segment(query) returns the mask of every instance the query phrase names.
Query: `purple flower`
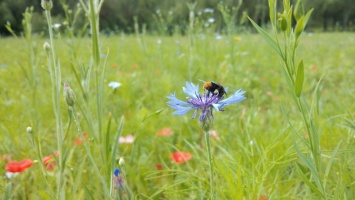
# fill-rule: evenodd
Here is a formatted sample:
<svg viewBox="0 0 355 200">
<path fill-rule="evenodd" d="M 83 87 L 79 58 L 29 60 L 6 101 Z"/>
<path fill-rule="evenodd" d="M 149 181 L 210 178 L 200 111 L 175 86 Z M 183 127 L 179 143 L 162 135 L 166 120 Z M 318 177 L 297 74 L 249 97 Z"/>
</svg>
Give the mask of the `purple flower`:
<svg viewBox="0 0 355 200">
<path fill-rule="evenodd" d="M 172 108 L 176 110 L 172 114 L 181 115 L 185 115 L 189 111 L 194 109 L 195 111 L 192 116 L 192 118 L 195 118 L 200 108 L 201 112 L 199 118 L 200 122 L 212 121 L 213 115 L 213 107 L 218 111 L 223 111 L 225 106 L 232 104 L 237 103 L 245 99 L 245 91 L 240 89 L 227 98 L 219 97 L 218 94 L 209 93 L 199 94 L 199 86 L 189 82 L 186 82 L 186 87 L 183 88 L 184 93 L 190 96 L 186 98 L 186 101 L 183 101 L 176 98 L 175 93 L 171 94 L 167 97 L 170 101 L 166 103 Z"/>
</svg>

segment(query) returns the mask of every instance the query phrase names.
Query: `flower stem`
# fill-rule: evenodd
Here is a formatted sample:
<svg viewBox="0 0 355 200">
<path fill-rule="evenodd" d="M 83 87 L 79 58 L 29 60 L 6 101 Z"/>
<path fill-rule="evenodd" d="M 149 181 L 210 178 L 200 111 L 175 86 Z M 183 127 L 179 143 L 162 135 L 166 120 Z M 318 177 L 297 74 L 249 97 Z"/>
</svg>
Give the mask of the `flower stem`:
<svg viewBox="0 0 355 200">
<path fill-rule="evenodd" d="M 213 200 L 214 198 L 214 181 L 213 176 L 214 170 L 212 161 L 212 157 L 210 141 L 210 133 L 209 135 L 208 131 L 204 131 L 206 141 L 206 145 L 208 153 L 209 166 L 210 172 L 210 199 Z"/>
<path fill-rule="evenodd" d="M 91 153 L 89 143 L 87 142 L 86 141 L 83 134 L 76 110 L 74 106 L 70 106 L 69 108 L 72 113 L 74 120 L 77 126 L 80 137 L 83 142 L 85 149 L 90 160 L 91 161 L 94 168 L 101 181 L 104 188 L 105 195 L 108 197 L 110 197 L 110 193 L 107 187 L 107 184 L 98 167 Z"/>
<path fill-rule="evenodd" d="M 64 139 L 62 127 L 61 111 L 60 98 L 61 74 L 60 65 L 57 63 L 55 51 L 53 37 L 52 24 L 50 10 L 45 10 L 47 20 L 50 42 L 50 48 L 52 59 L 48 54 L 48 65 L 50 73 L 52 86 L 52 93 L 53 107 L 56 119 L 57 144 L 59 153 L 59 166 L 60 172 L 58 189 L 57 198 L 61 197 L 62 188 L 64 192 L 63 175 L 64 169 L 63 154 L 64 156 L 63 149 L 63 141 Z M 51 63 L 52 61 L 54 69 L 52 68 Z"/>
</svg>

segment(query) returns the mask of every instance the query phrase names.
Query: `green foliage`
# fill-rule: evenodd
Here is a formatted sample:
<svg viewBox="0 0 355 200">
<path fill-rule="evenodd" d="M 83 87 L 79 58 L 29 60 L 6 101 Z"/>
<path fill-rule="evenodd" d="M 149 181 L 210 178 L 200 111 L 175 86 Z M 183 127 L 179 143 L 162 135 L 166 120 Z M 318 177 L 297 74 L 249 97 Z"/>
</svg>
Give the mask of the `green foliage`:
<svg viewBox="0 0 355 200">
<path fill-rule="evenodd" d="M 154 34 L 164 34 L 171 35 L 175 33 L 185 33 L 188 26 L 188 19 L 189 11 L 186 5 L 189 1 L 175 1 L 169 0 L 165 1 L 153 0 L 137 1 L 139 0 L 106 0 L 102 7 L 102 11 L 100 14 L 100 27 L 103 32 L 108 35 L 122 33 L 134 33 L 134 18 L 136 17 L 140 23 L 139 26 L 146 27 L 147 32 Z M 246 16 L 250 16 L 262 27 L 267 26 L 270 22 L 267 15 L 269 11 L 267 1 L 253 0 L 244 1 L 238 0 L 229 0 L 225 1 L 213 0 L 204 0 L 197 3 L 195 11 L 195 15 L 202 19 L 200 23 L 203 29 L 208 20 L 205 15 L 214 20 L 212 28 L 213 32 L 228 33 L 231 31 L 249 31 L 250 27 L 246 21 Z M 323 27 L 323 30 L 334 30 L 355 31 L 354 27 L 351 22 L 355 15 L 355 8 L 352 0 L 342 0 L 338 1 L 330 0 L 315 0 L 311 1 L 304 1 L 304 8 L 299 0 L 294 9 L 300 11 L 294 14 L 297 21 L 304 10 L 308 10 L 311 8 L 317 8 L 309 27 L 311 31 L 316 31 Z M 40 1 L 31 0 L 27 1 L 2 0 L 0 4 L 0 35 L 10 35 L 4 26 L 8 21 L 17 35 L 24 31 L 21 25 L 22 15 L 26 8 L 33 7 L 34 11 L 32 24 L 34 32 L 42 35 L 46 33 L 46 25 L 42 10 L 40 6 Z M 78 1 L 56 0 L 52 12 L 53 22 L 65 26 L 71 27 L 72 34 L 79 35 L 83 34 L 81 28 L 88 24 L 84 21 L 83 12 L 76 12 L 83 8 L 77 5 Z M 274 3 L 274 6 L 279 8 L 283 5 Z M 209 13 L 204 12 L 210 9 L 214 12 Z"/>
<path fill-rule="evenodd" d="M 63 123 L 62 157 L 55 157 L 53 153 L 58 147 L 57 122 L 51 99 L 53 89 L 50 71 L 47 52 L 42 48 L 43 39 L 35 37 L 28 30 L 23 37 L 2 39 L 0 76 L 0 86 L 1 140 L 0 155 L 13 154 L 12 161 L 27 158 L 37 160 L 32 167 L 13 178 L 0 180 L 2 198 L 29 199 L 89 199 L 135 199 L 207 199 L 210 195 L 210 174 L 208 154 L 196 119 L 191 119 L 192 112 L 183 117 L 172 115 L 166 104 L 168 94 L 175 92 L 179 96 L 183 95 L 181 88 L 187 79 L 197 83 L 199 79 L 217 81 L 232 90 L 242 88 L 246 90 L 247 101 L 215 114 L 213 129 L 217 131 L 219 138 L 210 136 L 211 153 L 214 169 L 214 195 L 216 199 L 289 199 L 315 199 L 324 197 L 331 199 L 351 199 L 355 197 L 353 185 L 355 174 L 353 158 L 354 146 L 354 89 L 351 83 L 354 75 L 354 41 L 351 34 L 304 34 L 296 39 L 294 28 L 287 27 L 286 31 L 276 34 L 276 10 L 272 10 L 274 34 L 252 22 L 262 35 L 233 35 L 218 37 L 207 32 L 203 36 L 193 31 L 188 37 L 176 33 L 173 37 L 149 36 L 143 33 L 132 36 L 123 35 L 108 37 L 97 35 L 95 40 L 77 37 L 70 30 L 75 20 L 70 21 L 63 32 L 54 32 L 52 47 L 56 52 L 55 60 L 60 60 L 62 80 L 69 83 L 77 98 L 73 109 L 67 106 L 62 91 L 59 98 Z M 185 163 L 177 164 L 170 160 L 170 154 L 178 150 L 190 152 L 193 158 Z M 113 188 L 112 168 L 121 168 L 124 179 L 122 190 Z M 47 171 L 41 159 L 51 154 L 58 165 L 62 159 L 61 169 L 57 164 L 53 171 Z M 175 134 L 165 137 L 157 136 L 156 131 L 169 126 Z M 119 136 L 134 135 L 134 144 L 118 143 Z M 122 83 L 121 87 L 112 90 L 108 85 L 112 80 Z M 125 157 L 126 163 L 121 167 L 118 162 L 119 157 Z M 26 133 L 26 126 L 32 126 L 32 134 Z M 270 7 L 277 9 L 275 1 L 269 1 Z M 292 11 L 284 12 L 288 21 Z M 25 16 L 30 19 L 33 13 L 26 11 Z M 21 46 L 27 46 L 26 51 L 18 51 Z M 279 70 L 280 57 L 283 64 L 283 70 Z M 78 138 L 82 145 L 73 144 Z M 3 170 L 7 160 L 0 163 Z M 302 102 L 293 104 L 291 100 L 298 100 Z M 309 21 L 306 13 L 303 22 Z M 29 28 L 29 19 L 24 25 Z M 284 75 L 286 82 L 279 78 Z M 163 169 L 157 169 L 158 163 Z M 302 113 L 301 108 L 308 111 Z"/>
<path fill-rule="evenodd" d="M 331 166 L 338 150 L 339 145 L 332 154 L 332 159 L 328 162 L 326 172 L 323 171 L 325 163 L 321 158 L 321 134 L 323 129 L 319 120 L 319 110 L 314 106 L 309 106 L 306 99 L 302 94 L 305 74 L 303 58 L 297 66 L 296 61 L 296 49 L 299 43 L 301 34 L 302 34 L 313 10 L 312 8 L 304 15 L 302 1 L 298 1 L 294 11 L 294 15 L 296 19 L 296 25 L 294 31 L 292 28 L 292 7 L 289 0 L 283 0 L 284 10 L 279 16 L 278 23 L 272 27 L 274 34 L 273 38 L 254 22 L 250 19 L 257 30 L 279 55 L 283 62 L 283 71 L 289 87 L 290 95 L 298 109 L 301 120 L 299 122 L 304 125 L 296 128 L 296 122 L 292 123 L 284 108 L 282 109 L 284 117 L 288 120 L 290 126 L 301 143 L 296 142 L 293 137 L 293 141 L 295 149 L 305 167 L 297 162 L 297 171 L 301 178 L 315 195 L 326 200 L 333 195 L 325 188 L 326 184 L 326 180 Z M 270 20 L 274 21 L 276 10 L 274 0 L 269 0 L 270 9 L 274 9 L 270 13 Z M 300 133 L 304 130 L 309 140 L 305 140 Z M 312 102 L 320 101 L 319 95 Z M 314 89 L 314 93 L 317 93 L 319 84 Z M 279 38 L 279 35 L 282 35 L 282 44 Z M 304 147 L 304 151 L 300 150 Z"/>
</svg>

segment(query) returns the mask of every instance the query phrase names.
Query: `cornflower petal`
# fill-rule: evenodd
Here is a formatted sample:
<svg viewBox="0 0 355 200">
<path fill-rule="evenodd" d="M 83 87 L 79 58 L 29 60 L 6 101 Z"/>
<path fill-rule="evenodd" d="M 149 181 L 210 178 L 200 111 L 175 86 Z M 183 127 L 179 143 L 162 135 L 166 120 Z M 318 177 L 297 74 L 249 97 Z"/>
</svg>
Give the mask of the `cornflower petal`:
<svg viewBox="0 0 355 200">
<path fill-rule="evenodd" d="M 198 87 L 200 86 L 198 85 L 194 85 L 193 83 L 187 82 L 186 83 L 186 87 L 183 87 L 183 89 L 184 93 L 185 93 L 191 97 L 194 98 L 198 98 L 199 91 Z"/>
<path fill-rule="evenodd" d="M 167 103 L 168 105 L 176 110 L 176 111 L 172 113 L 178 115 L 183 115 L 187 113 L 188 111 L 192 109 L 191 105 L 188 103 L 180 100 L 176 98 L 175 94 L 170 94 L 167 98 L 171 100 Z"/>
<path fill-rule="evenodd" d="M 184 115 L 193 108 L 189 107 L 184 107 L 178 106 L 174 109 L 176 109 L 175 113 L 174 111 L 173 114 L 180 115 Z"/>
<path fill-rule="evenodd" d="M 237 103 L 247 98 L 244 96 L 245 92 L 244 90 L 240 89 L 237 91 L 235 91 L 233 95 L 227 98 L 220 101 L 219 100 L 219 104 L 226 105 Z"/>
<path fill-rule="evenodd" d="M 180 100 L 176 98 L 175 94 L 171 94 L 168 96 L 168 100 L 169 98 L 170 100 L 168 103 L 168 105 L 173 106 L 177 105 L 182 106 L 189 106 L 190 104 L 184 101 Z"/>
</svg>

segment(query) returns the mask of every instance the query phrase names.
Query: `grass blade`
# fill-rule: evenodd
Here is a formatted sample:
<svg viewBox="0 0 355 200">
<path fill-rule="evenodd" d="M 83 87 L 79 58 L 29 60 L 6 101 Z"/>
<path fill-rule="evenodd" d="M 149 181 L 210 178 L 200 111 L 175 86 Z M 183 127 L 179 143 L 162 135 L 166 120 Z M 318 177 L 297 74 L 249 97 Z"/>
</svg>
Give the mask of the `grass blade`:
<svg viewBox="0 0 355 200">
<path fill-rule="evenodd" d="M 297 97 L 301 97 L 300 96 L 302 92 L 303 85 L 304 79 L 304 67 L 303 60 L 301 60 L 298 66 L 296 77 L 296 79 L 295 92 Z"/>
</svg>

